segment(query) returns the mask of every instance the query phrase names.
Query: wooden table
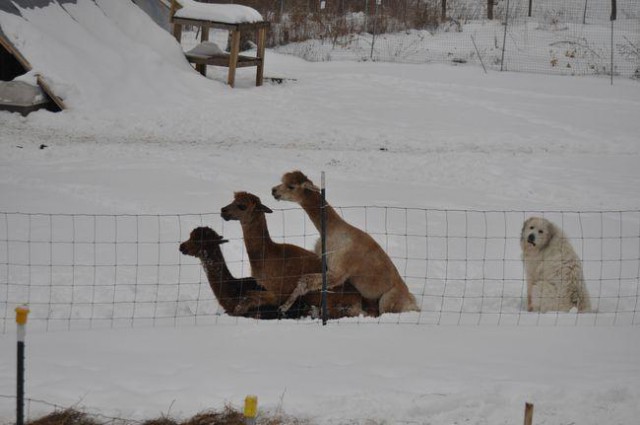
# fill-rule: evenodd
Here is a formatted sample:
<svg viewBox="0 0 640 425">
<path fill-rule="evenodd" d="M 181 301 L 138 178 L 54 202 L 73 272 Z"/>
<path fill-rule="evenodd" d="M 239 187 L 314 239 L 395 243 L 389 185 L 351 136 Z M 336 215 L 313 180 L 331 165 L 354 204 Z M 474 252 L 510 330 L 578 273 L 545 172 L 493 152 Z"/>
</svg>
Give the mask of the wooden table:
<svg viewBox="0 0 640 425">
<path fill-rule="evenodd" d="M 238 67 L 244 67 L 253 66 L 257 67 L 256 74 L 256 86 L 261 86 L 263 82 L 264 62 L 266 39 L 266 33 L 270 23 L 265 21 L 252 23 L 230 23 L 182 18 L 177 18 L 172 15 L 171 21 L 175 38 L 180 42 L 182 34 L 182 26 L 187 25 L 197 26 L 201 28 L 201 42 L 208 41 L 209 37 L 209 29 L 212 28 L 228 30 L 231 36 L 230 54 L 223 54 L 206 56 L 200 55 L 191 55 L 187 53 L 186 57 L 189 62 L 196 64 L 196 68 L 201 74 L 206 75 L 206 65 L 211 65 L 228 67 L 228 83 L 232 88 L 235 83 L 235 72 Z M 240 55 L 239 53 L 241 34 L 244 31 L 255 31 L 257 35 L 257 53 L 255 57 Z"/>
</svg>

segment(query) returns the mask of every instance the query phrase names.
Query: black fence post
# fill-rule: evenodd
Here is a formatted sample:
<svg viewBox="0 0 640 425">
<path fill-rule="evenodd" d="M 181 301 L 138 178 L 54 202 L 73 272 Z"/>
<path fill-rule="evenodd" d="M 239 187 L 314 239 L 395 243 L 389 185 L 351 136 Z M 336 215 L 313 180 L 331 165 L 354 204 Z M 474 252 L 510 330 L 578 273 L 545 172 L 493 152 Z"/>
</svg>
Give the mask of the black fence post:
<svg viewBox="0 0 640 425">
<path fill-rule="evenodd" d="M 24 425 L 24 372 L 25 342 L 27 318 L 29 311 L 28 307 L 24 306 L 20 306 L 15 309 L 16 314 L 17 332 L 17 394 L 16 425 Z"/>
<path fill-rule="evenodd" d="M 323 325 L 326 325 L 328 320 L 327 293 L 327 264 L 326 241 L 326 200 L 325 177 L 325 172 L 322 170 L 321 177 L 321 245 L 322 277 L 322 321 Z"/>
<path fill-rule="evenodd" d="M 611 15 L 610 19 L 611 23 L 611 56 L 610 71 L 611 85 L 613 85 L 614 65 L 614 22 L 617 18 L 617 0 L 611 0 Z"/>
<path fill-rule="evenodd" d="M 487 19 L 492 20 L 493 20 L 494 16 L 493 12 L 494 0 L 487 0 Z"/>
<path fill-rule="evenodd" d="M 508 29 L 508 25 L 509 5 L 509 0 L 506 1 L 506 6 L 504 30 L 503 42 L 501 58 L 501 66 L 500 70 L 503 71 L 504 69 L 504 62 L 506 46 L 506 37 Z"/>
</svg>

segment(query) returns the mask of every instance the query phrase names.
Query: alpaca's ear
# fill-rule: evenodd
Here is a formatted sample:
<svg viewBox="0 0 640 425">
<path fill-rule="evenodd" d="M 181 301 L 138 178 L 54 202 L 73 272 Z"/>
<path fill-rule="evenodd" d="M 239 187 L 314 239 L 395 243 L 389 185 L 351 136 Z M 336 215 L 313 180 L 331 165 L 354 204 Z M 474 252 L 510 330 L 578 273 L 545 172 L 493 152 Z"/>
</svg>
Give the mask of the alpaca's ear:
<svg viewBox="0 0 640 425">
<path fill-rule="evenodd" d="M 272 213 L 273 211 L 269 208 L 263 205 L 264 204 L 259 204 L 256 209 L 257 211 L 267 213 Z"/>
<path fill-rule="evenodd" d="M 320 189 L 316 186 L 310 181 L 306 180 L 301 186 L 305 189 L 315 192 L 320 192 Z"/>
<path fill-rule="evenodd" d="M 224 239 L 220 238 L 222 239 L 219 239 L 215 242 L 218 244 L 223 244 L 229 242 L 228 240 Z"/>
</svg>

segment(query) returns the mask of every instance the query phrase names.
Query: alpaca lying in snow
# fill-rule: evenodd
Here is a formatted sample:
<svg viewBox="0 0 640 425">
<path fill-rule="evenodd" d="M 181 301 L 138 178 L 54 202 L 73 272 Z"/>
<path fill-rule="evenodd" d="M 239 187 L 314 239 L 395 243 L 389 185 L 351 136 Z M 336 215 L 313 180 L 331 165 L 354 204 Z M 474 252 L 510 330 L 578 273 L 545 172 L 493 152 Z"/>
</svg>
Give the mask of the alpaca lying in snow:
<svg viewBox="0 0 640 425">
<path fill-rule="evenodd" d="M 221 250 L 220 245 L 229 241 L 224 239 L 213 230 L 208 227 L 199 227 L 191 231 L 189 239 L 181 243 L 179 250 L 182 254 L 199 258 L 201 262 L 214 295 L 227 314 L 234 315 L 238 304 L 249 294 L 263 299 L 263 303 L 257 307 L 244 312 L 239 316 L 263 319 L 276 319 L 282 317 L 278 309 L 279 305 L 272 299 L 268 299 L 268 293 L 252 278 L 242 278 L 238 279 L 232 276 L 227 266 Z M 301 301 L 288 312 L 284 317 L 289 318 L 297 318 L 311 315 L 311 308 Z"/>
<path fill-rule="evenodd" d="M 272 240 L 269 234 L 265 214 L 273 212 L 269 208 L 263 205 L 258 197 L 246 192 L 236 192 L 232 203 L 221 209 L 222 218 L 226 220 L 239 220 L 242 227 L 244 240 L 251 267 L 251 273 L 258 283 L 269 292 L 269 299 L 275 303 L 280 304 L 289 298 L 298 285 L 298 280 L 304 275 L 321 273 L 322 267 L 320 258 L 314 253 L 295 245 L 277 243 Z M 336 285 L 332 293 L 327 294 L 327 305 L 330 318 L 360 315 L 363 311 L 361 294 L 350 285 L 343 282 L 341 288 Z M 259 294 L 249 293 L 238 305 L 234 311 L 239 314 L 261 305 L 266 298 L 254 296 Z M 320 306 L 321 295 L 317 288 L 314 292 L 306 291 L 302 301 L 315 306 Z M 377 310 L 372 313 L 377 316 Z"/>
<path fill-rule="evenodd" d="M 369 234 L 345 222 L 328 203 L 326 209 L 326 243 L 328 271 L 328 286 L 332 287 L 343 284 L 348 278 L 365 299 L 378 301 L 380 313 L 394 313 L 420 310 L 414 297 L 410 292 L 390 258 Z M 275 199 L 295 202 L 301 205 L 319 232 L 321 228 L 321 192 L 300 170 L 284 174 L 281 184 L 273 187 L 272 192 Z M 285 312 L 297 298 L 311 291 L 318 290 L 322 285 L 322 277 L 321 273 L 301 277 L 298 285 L 282 308 Z"/>
</svg>

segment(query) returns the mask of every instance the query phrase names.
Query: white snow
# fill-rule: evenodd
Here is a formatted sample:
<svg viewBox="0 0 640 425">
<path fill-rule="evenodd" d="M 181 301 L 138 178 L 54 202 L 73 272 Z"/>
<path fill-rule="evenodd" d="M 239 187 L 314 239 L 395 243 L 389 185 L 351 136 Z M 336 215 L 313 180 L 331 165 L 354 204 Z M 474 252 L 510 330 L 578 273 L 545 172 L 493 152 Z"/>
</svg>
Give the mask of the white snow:
<svg viewBox="0 0 640 425">
<path fill-rule="evenodd" d="M 193 55 L 205 56 L 224 55 L 225 53 L 215 42 L 206 41 L 199 44 L 192 49 L 188 51 L 188 54 Z"/>
<path fill-rule="evenodd" d="M 490 72 L 485 75 L 479 67 L 342 62 L 310 63 L 268 50 L 265 75 L 289 78 L 283 83 L 254 87 L 254 69 L 239 69 L 236 89 L 225 86 L 226 69 L 209 68 L 207 80 L 189 68 L 177 43 L 128 2 L 78 0 L 60 7 L 23 10 L 24 19 L 0 12 L 1 28 L 50 81 L 71 107 L 58 115 L 41 110 L 26 117 L 0 112 L 0 212 L 115 214 L 197 214 L 231 241 L 224 249 L 235 276 L 248 274 L 238 223 L 222 223 L 216 214 L 238 190 L 250 190 L 276 211 L 268 219 L 275 239 L 297 240 L 290 223 L 303 215 L 287 203 L 275 203 L 269 192 L 284 172 L 299 168 L 318 182 L 321 170 L 326 171 L 329 202 L 336 206 L 370 206 L 509 211 L 638 211 L 640 179 L 640 84 L 627 79 L 585 78 Z M 640 338 L 638 326 L 594 326 L 589 314 L 576 325 L 575 314 L 558 326 L 535 326 L 540 319 L 522 312 L 526 326 L 436 326 L 340 321 L 323 328 L 313 321 L 268 323 L 249 320 L 216 320 L 214 324 L 83 330 L 46 332 L 30 328 L 27 337 L 27 397 L 66 406 L 77 405 L 95 413 L 141 419 L 167 414 L 183 417 L 228 403 L 239 407 L 247 394 L 258 394 L 260 409 L 282 410 L 324 424 L 352 423 L 493 424 L 521 423 L 525 401 L 535 402 L 534 424 L 636 424 L 640 413 Z M 12 326 L 0 338 L 0 396 L 15 394 L 15 333 Z M 627 228 L 615 212 L 600 225 L 629 232 L 631 272 L 628 293 L 637 297 L 638 226 Z M 177 255 L 177 243 L 192 229 L 182 228 L 171 251 L 186 269 L 198 270 L 197 262 Z M 0 421 L 13 421 L 14 399 L 0 397 Z M 519 272 L 517 241 L 507 253 L 511 272 Z M 622 234 L 602 244 L 612 250 L 597 255 L 618 255 Z M 32 402 L 30 416 L 48 412 L 51 408 Z M 312 248 L 317 233 L 307 226 L 305 247 Z M 356 207 L 349 220 L 362 228 L 366 224 Z M 603 294 L 619 294 L 620 286 L 609 287 L 602 281 Z M 512 222 L 509 244 L 519 237 Z M 584 237 L 594 234 L 590 224 L 582 230 Z M 577 226 L 568 235 L 578 239 Z M 406 320 L 388 315 L 389 322 Z"/>
<path fill-rule="evenodd" d="M 182 7 L 175 13 L 174 17 L 181 18 L 202 20 L 232 24 L 261 22 L 263 19 L 260 13 L 254 9 L 247 6 L 236 4 L 218 4 L 202 3 L 191 0 L 178 0 Z"/>
</svg>

